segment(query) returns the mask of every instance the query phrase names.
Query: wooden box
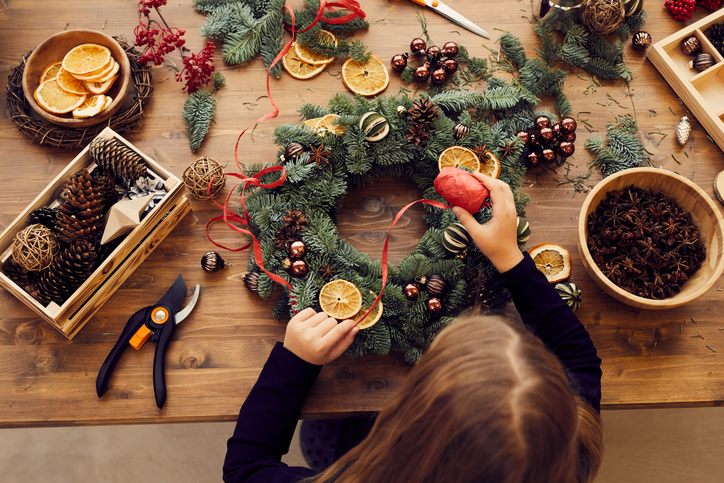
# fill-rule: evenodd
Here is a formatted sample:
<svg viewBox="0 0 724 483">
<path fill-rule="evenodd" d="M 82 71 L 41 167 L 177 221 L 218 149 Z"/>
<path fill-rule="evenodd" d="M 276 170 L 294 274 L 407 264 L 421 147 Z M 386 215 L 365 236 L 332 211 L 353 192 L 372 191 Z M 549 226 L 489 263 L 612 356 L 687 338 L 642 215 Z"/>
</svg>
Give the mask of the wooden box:
<svg viewBox="0 0 724 483">
<path fill-rule="evenodd" d="M 724 151 L 724 58 L 711 43 L 705 33 L 712 24 L 724 22 L 724 10 L 719 10 L 655 44 L 649 53 L 649 58 L 655 66 L 719 147 Z M 702 47 L 701 51 L 712 55 L 716 63 L 702 73 L 689 67 L 689 62 L 694 60 L 695 56 L 689 56 L 683 53 L 680 47 L 681 41 L 693 35 L 698 38 Z"/>
<path fill-rule="evenodd" d="M 106 128 L 98 136 L 113 136 L 141 155 L 146 162 L 149 174 L 162 179 L 167 193 L 163 198 L 100 265 L 75 293 L 60 306 L 54 303 L 44 306 L 32 297 L 0 271 L 0 284 L 69 339 L 73 338 L 119 287 L 150 254 L 190 210 L 190 205 L 185 196 L 184 186 L 180 179 L 140 151 L 110 128 Z M 0 236 L 0 260 L 5 261 L 12 255 L 12 243 L 16 234 L 27 226 L 28 215 L 36 209 L 52 204 L 58 197 L 67 178 L 94 164 L 87 146 L 35 199 Z"/>
</svg>

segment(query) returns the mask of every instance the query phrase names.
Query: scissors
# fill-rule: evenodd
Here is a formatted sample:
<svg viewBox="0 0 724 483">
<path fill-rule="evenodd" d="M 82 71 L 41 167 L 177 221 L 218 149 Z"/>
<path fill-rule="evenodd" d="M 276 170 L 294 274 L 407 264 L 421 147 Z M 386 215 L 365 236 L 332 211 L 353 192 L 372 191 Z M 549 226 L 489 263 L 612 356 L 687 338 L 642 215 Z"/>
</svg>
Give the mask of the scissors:
<svg viewBox="0 0 724 483">
<path fill-rule="evenodd" d="M 150 337 L 152 342 L 157 343 L 154 358 L 153 378 L 154 384 L 154 392 L 157 406 L 160 410 L 166 401 L 165 368 L 165 356 L 168 345 L 174 334 L 176 325 L 185 319 L 194 308 L 199 296 L 200 286 L 197 284 L 192 298 L 184 309 L 180 310 L 186 291 L 185 279 L 180 274 L 173 285 L 161 299 L 153 305 L 142 308 L 130 317 L 121 335 L 104 362 L 97 377 L 96 384 L 97 394 L 99 398 L 108 390 L 110 377 L 115 367 L 126 348 L 130 345 L 138 351 Z"/>
<path fill-rule="evenodd" d="M 487 39 L 491 39 L 488 33 L 460 14 L 439 0 L 410 0 L 413 2 L 421 6 L 430 8 L 460 26 L 474 33 Z"/>
</svg>

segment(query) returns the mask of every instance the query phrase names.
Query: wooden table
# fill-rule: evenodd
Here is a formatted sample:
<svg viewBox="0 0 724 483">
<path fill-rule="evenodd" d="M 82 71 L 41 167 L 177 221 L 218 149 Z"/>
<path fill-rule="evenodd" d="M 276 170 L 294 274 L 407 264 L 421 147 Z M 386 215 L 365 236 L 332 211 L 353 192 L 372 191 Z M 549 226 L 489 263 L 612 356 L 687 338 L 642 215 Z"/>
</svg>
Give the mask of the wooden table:
<svg viewBox="0 0 724 483">
<path fill-rule="evenodd" d="M 226 271 L 208 274 L 199 265 L 202 254 L 215 248 L 206 238 L 204 224 L 218 213 L 213 203 L 191 200 L 193 210 L 71 342 L 63 337 L 6 291 L 0 289 L 0 426 L 11 427 L 234 420 L 275 341 L 281 340 L 286 325 L 270 317 L 271 304 L 250 293 L 240 281 L 249 253 L 222 253 L 234 266 Z M 524 190 L 529 195 L 528 216 L 533 233 L 528 246 L 550 241 L 567 247 L 573 255 L 573 279 L 584 292 L 584 302 L 577 315 L 588 328 L 603 361 L 603 408 L 719 406 L 724 399 L 724 337 L 720 284 L 687 306 L 662 312 L 635 310 L 612 299 L 595 286 L 582 267 L 576 246 L 576 222 L 585 194 L 575 192 L 569 184 L 563 185 L 565 167 L 554 171 L 530 170 Z M 629 39 L 625 42 L 628 64 L 635 70 L 631 100 L 624 97 L 625 83 L 617 81 L 585 94 L 591 81 L 584 71 L 571 73 L 564 87 L 576 114 L 582 111 L 596 131 L 605 133 L 605 124 L 630 111 L 609 103 L 608 94 L 627 107 L 633 99 L 642 136 L 655 164 L 693 178 L 711 197 L 713 177 L 723 168 L 724 155 L 693 120 L 692 140 L 681 148 L 675 141 L 674 128 L 687 110 L 642 53 L 631 50 Z M 270 110 L 264 86 L 265 70 L 259 57 L 247 65 L 228 67 L 221 62 L 219 49 L 216 64 L 227 80 L 211 130 L 198 155 L 190 153 L 181 114 L 185 96 L 167 67 L 153 69 L 154 92 L 138 131 L 123 136 L 178 176 L 201 154 L 233 163 L 233 145 L 241 129 Z M 67 28 L 92 28 L 132 40 L 137 18 L 133 1 L 107 0 L 90 4 L 86 1 L 0 0 L 0 74 L 4 80 L 23 55 L 52 34 Z M 132 312 L 157 300 L 181 272 L 190 286 L 199 283 L 204 288 L 196 310 L 178 329 L 167 356 L 168 401 L 162 411 L 154 407 L 152 379 L 153 348 L 127 352 L 117 368 L 107 395 L 99 401 L 94 387 L 97 371 Z M 303 410 L 304 418 L 331 417 L 379 410 L 395 394 L 409 369 L 398 354 L 385 356 L 369 355 L 359 360 L 341 359 L 325 367 Z M 9 120 L 3 96 L 1 120 L 0 229 L 4 229 L 76 154 L 34 144 Z M 346 198 L 339 227 L 344 237 L 373 258 L 380 258 L 385 234 L 398 208 L 421 196 L 413 182 L 385 179 L 364 190 L 353 190 Z M 323 74 L 311 81 L 298 81 L 286 76 L 271 82 L 274 97 L 281 110 L 279 117 L 258 126 L 252 136 L 244 136 L 241 151 L 244 162 L 268 161 L 277 151 L 270 138 L 276 125 L 298 121 L 296 110 L 305 101 L 324 105 L 333 94 L 347 91 L 336 76 Z M 408 50 L 410 39 L 420 34 L 413 3 L 400 0 L 364 2 L 371 28 L 357 36 L 383 59 Z M 537 40 L 523 2 L 452 0 L 448 3 L 490 32 L 495 40 L 504 29 L 520 37 L 531 56 Z M 495 41 L 484 41 L 428 11 L 429 32 L 439 44 L 452 39 L 468 47 L 473 56 L 488 56 L 481 43 L 495 49 Z M 185 1 L 163 7 L 164 18 L 172 25 L 186 30 L 187 46 L 197 52 L 205 41 L 197 34 L 205 19 Z M 420 209 L 410 211 L 392 237 L 392 262 L 396 262 L 415 247 L 425 228 Z M 662 6 L 651 4 L 646 29 L 657 41 L 682 27 Z M 570 176 L 586 172 L 589 156 L 582 146 L 589 133 L 581 126 Z M 238 246 L 240 238 L 218 227 L 214 232 L 216 240 Z M 394 75 L 387 93 L 395 94 L 403 83 Z M 591 187 L 602 178 L 596 170 L 586 185 Z M 337 74 L 340 63 L 333 63 L 328 72 Z M 697 9 L 694 21 L 704 16 L 705 10 Z M 670 136 L 651 135 L 660 128 Z"/>
</svg>

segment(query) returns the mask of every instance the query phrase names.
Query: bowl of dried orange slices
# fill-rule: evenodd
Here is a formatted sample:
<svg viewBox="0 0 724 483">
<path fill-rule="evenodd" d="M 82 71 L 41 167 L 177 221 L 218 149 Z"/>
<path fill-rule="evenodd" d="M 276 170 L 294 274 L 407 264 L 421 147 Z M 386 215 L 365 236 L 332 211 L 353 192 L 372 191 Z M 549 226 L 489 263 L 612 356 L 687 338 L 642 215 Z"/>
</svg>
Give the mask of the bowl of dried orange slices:
<svg viewBox="0 0 724 483">
<path fill-rule="evenodd" d="M 53 35 L 37 47 L 26 61 L 22 84 L 26 99 L 35 112 L 47 121 L 70 128 L 85 128 L 106 121 L 120 109 L 129 90 L 131 75 L 130 63 L 123 49 L 111 36 L 92 30 L 70 30 Z"/>
</svg>

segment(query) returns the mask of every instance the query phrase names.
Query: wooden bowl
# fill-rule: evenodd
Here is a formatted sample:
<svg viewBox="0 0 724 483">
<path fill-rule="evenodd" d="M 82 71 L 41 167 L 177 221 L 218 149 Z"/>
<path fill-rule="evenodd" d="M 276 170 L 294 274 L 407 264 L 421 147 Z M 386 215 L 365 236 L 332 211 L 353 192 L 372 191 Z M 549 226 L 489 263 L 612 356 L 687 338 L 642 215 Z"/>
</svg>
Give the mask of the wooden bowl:
<svg viewBox="0 0 724 483">
<path fill-rule="evenodd" d="M 70 128 L 84 128 L 98 124 L 105 121 L 115 114 L 121 107 L 129 90 L 131 79 L 131 72 L 130 63 L 122 47 L 111 36 L 92 30 L 70 30 L 55 34 L 47 39 L 34 50 L 26 62 L 23 74 L 22 84 L 25 97 L 33 110 L 45 119 L 55 124 Z M 71 113 L 59 115 L 44 110 L 35 100 L 33 95 L 39 84 L 41 74 L 49 64 L 63 60 L 64 56 L 73 48 L 83 43 L 93 43 L 105 46 L 109 48 L 114 59 L 120 64 L 119 77 L 107 93 L 113 100 L 110 106 L 95 116 L 89 118 L 77 119 L 73 118 Z"/>
<path fill-rule="evenodd" d="M 635 168 L 621 171 L 606 178 L 589 193 L 581 209 L 578 222 L 578 247 L 582 262 L 589 275 L 602 290 L 616 299 L 628 305 L 642 309 L 661 310 L 681 306 L 697 298 L 710 289 L 719 278 L 724 270 L 724 219 L 712 200 L 703 190 L 690 180 L 669 171 L 653 168 Z M 699 269 L 682 286 L 682 290 L 674 296 L 661 300 L 643 298 L 627 292 L 616 285 L 607 278 L 595 263 L 587 246 L 588 231 L 587 226 L 588 215 L 593 212 L 608 192 L 622 189 L 632 185 L 642 189 L 660 192 L 677 202 L 683 210 L 690 213 L 693 221 L 699 230 L 699 235 L 706 248 L 706 258 Z"/>
</svg>

